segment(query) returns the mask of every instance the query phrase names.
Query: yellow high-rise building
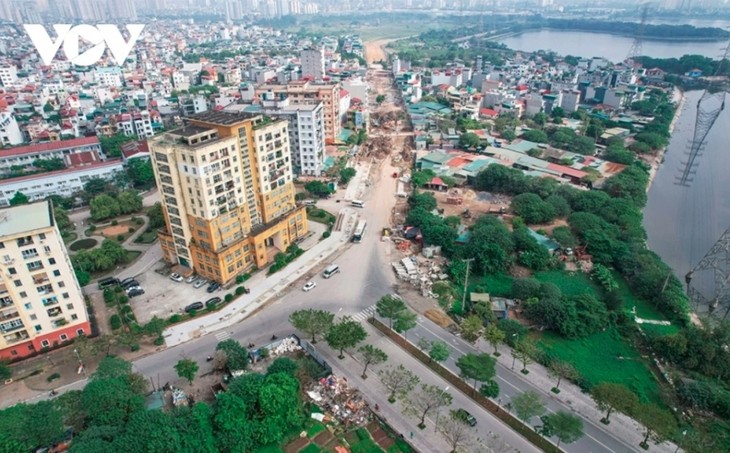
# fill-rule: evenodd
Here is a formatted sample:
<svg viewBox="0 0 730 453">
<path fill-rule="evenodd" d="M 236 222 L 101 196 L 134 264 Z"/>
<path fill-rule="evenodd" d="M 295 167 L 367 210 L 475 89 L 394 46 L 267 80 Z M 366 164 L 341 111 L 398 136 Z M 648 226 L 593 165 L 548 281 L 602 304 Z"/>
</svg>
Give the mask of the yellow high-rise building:
<svg viewBox="0 0 730 453">
<path fill-rule="evenodd" d="M 149 141 L 150 153 L 166 219 L 166 228 L 159 233 L 164 258 L 168 263 L 187 266 L 203 277 L 225 284 L 254 266 L 262 267 L 308 231 L 305 208 L 296 206 L 295 202 L 287 121 L 243 113 L 219 111 L 201 113 L 190 118 L 186 126 L 160 135 Z"/>
</svg>

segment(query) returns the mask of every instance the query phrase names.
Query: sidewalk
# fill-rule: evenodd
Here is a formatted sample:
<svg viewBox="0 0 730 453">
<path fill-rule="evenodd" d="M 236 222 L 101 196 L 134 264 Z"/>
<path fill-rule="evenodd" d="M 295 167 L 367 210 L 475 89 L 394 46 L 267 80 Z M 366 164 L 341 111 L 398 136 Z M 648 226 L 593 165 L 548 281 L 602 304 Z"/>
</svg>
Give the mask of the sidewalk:
<svg viewBox="0 0 730 453">
<path fill-rule="evenodd" d="M 246 282 L 245 286 L 250 289 L 250 293 L 240 296 L 220 311 L 197 317 L 189 321 L 170 327 L 163 332 L 168 347 L 172 347 L 215 331 L 226 328 L 243 320 L 271 299 L 276 297 L 292 283 L 323 262 L 342 246 L 348 242 L 349 236 L 356 214 L 352 209 L 346 208 L 341 211 L 345 218 L 341 231 L 333 231 L 330 237 L 319 242 L 289 265 L 283 269 L 270 276 L 265 275 L 267 270 L 263 269 Z"/>
</svg>

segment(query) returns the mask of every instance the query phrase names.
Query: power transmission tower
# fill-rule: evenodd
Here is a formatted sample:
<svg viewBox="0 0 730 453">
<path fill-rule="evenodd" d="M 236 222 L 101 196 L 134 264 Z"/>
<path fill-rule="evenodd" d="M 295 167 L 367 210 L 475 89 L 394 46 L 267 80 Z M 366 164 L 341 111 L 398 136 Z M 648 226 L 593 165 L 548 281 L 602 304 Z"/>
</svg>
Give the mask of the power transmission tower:
<svg viewBox="0 0 730 453">
<path fill-rule="evenodd" d="M 697 103 L 697 107 L 694 132 L 692 140 L 688 143 L 688 148 L 686 153 L 688 157 L 686 161 L 682 162 L 683 167 L 676 184 L 688 187 L 692 181 L 691 176 L 696 173 L 697 159 L 700 156 L 705 144 L 705 139 L 725 107 L 726 95 L 726 91 L 721 87 L 720 91 L 713 93 L 711 88 L 706 89 Z M 716 80 L 721 73 L 722 67 L 726 60 L 730 54 L 730 41 L 723 54 L 720 59 L 712 80 Z"/>
<path fill-rule="evenodd" d="M 474 261 L 474 258 L 469 258 L 467 259 L 463 259 L 464 262 L 466 262 L 466 268 L 465 279 L 463 295 L 462 302 L 462 310 L 465 311 L 466 309 L 466 298 L 468 287 L 468 280 L 471 262 Z"/>
<path fill-rule="evenodd" d="M 722 319 L 726 318 L 730 312 L 730 228 L 728 228 L 713 246 L 694 268 L 684 277 L 687 285 L 687 292 L 690 299 L 694 304 L 696 311 L 700 306 L 708 308 L 710 314 L 714 314 L 719 306 L 726 306 Z M 712 271 L 714 279 L 714 296 L 707 298 L 692 282 L 695 274 L 704 271 Z"/>
<path fill-rule="evenodd" d="M 625 60 L 625 63 L 629 65 L 633 65 L 636 58 L 642 55 L 643 38 L 645 31 L 648 14 L 649 3 L 645 3 L 642 9 L 641 19 L 639 24 L 637 27 L 633 42 Z"/>
</svg>

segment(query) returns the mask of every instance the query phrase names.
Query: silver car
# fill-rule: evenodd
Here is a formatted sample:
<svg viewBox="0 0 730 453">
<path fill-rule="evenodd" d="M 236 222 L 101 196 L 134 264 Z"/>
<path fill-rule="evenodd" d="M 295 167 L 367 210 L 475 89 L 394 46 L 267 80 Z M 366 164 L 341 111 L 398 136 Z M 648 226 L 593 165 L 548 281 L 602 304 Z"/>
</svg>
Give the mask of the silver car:
<svg viewBox="0 0 730 453">
<path fill-rule="evenodd" d="M 196 280 L 193 285 L 196 289 L 201 287 L 207 284 L 207 280 L 203 278 L 199 278 L 201 279 Z"/>
</svg>

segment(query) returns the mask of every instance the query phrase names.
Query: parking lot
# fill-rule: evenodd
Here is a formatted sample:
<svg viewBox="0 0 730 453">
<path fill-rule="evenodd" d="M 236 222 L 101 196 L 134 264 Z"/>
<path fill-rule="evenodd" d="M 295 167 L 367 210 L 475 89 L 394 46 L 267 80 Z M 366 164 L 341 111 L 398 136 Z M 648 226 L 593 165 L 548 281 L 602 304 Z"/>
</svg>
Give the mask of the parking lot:
<svg viewBox="0 0 730 453">
<path fill-rule="evenodd" d="M 135 278 L 146 293 L 130 299 L 132 308 L 139 323 L 144 324 L 154 317 L 167 318 L 176 313 L 182 313 L 186 306 L 197 301 L 204 302 L 213 297 L 223 297 L 224 291 L 220 289 L 207 294 L 207 284 L 195 289 L 192 283 L 171 281 L 168 274 L 163 275 L 151 270 Z"/>
</svg>

